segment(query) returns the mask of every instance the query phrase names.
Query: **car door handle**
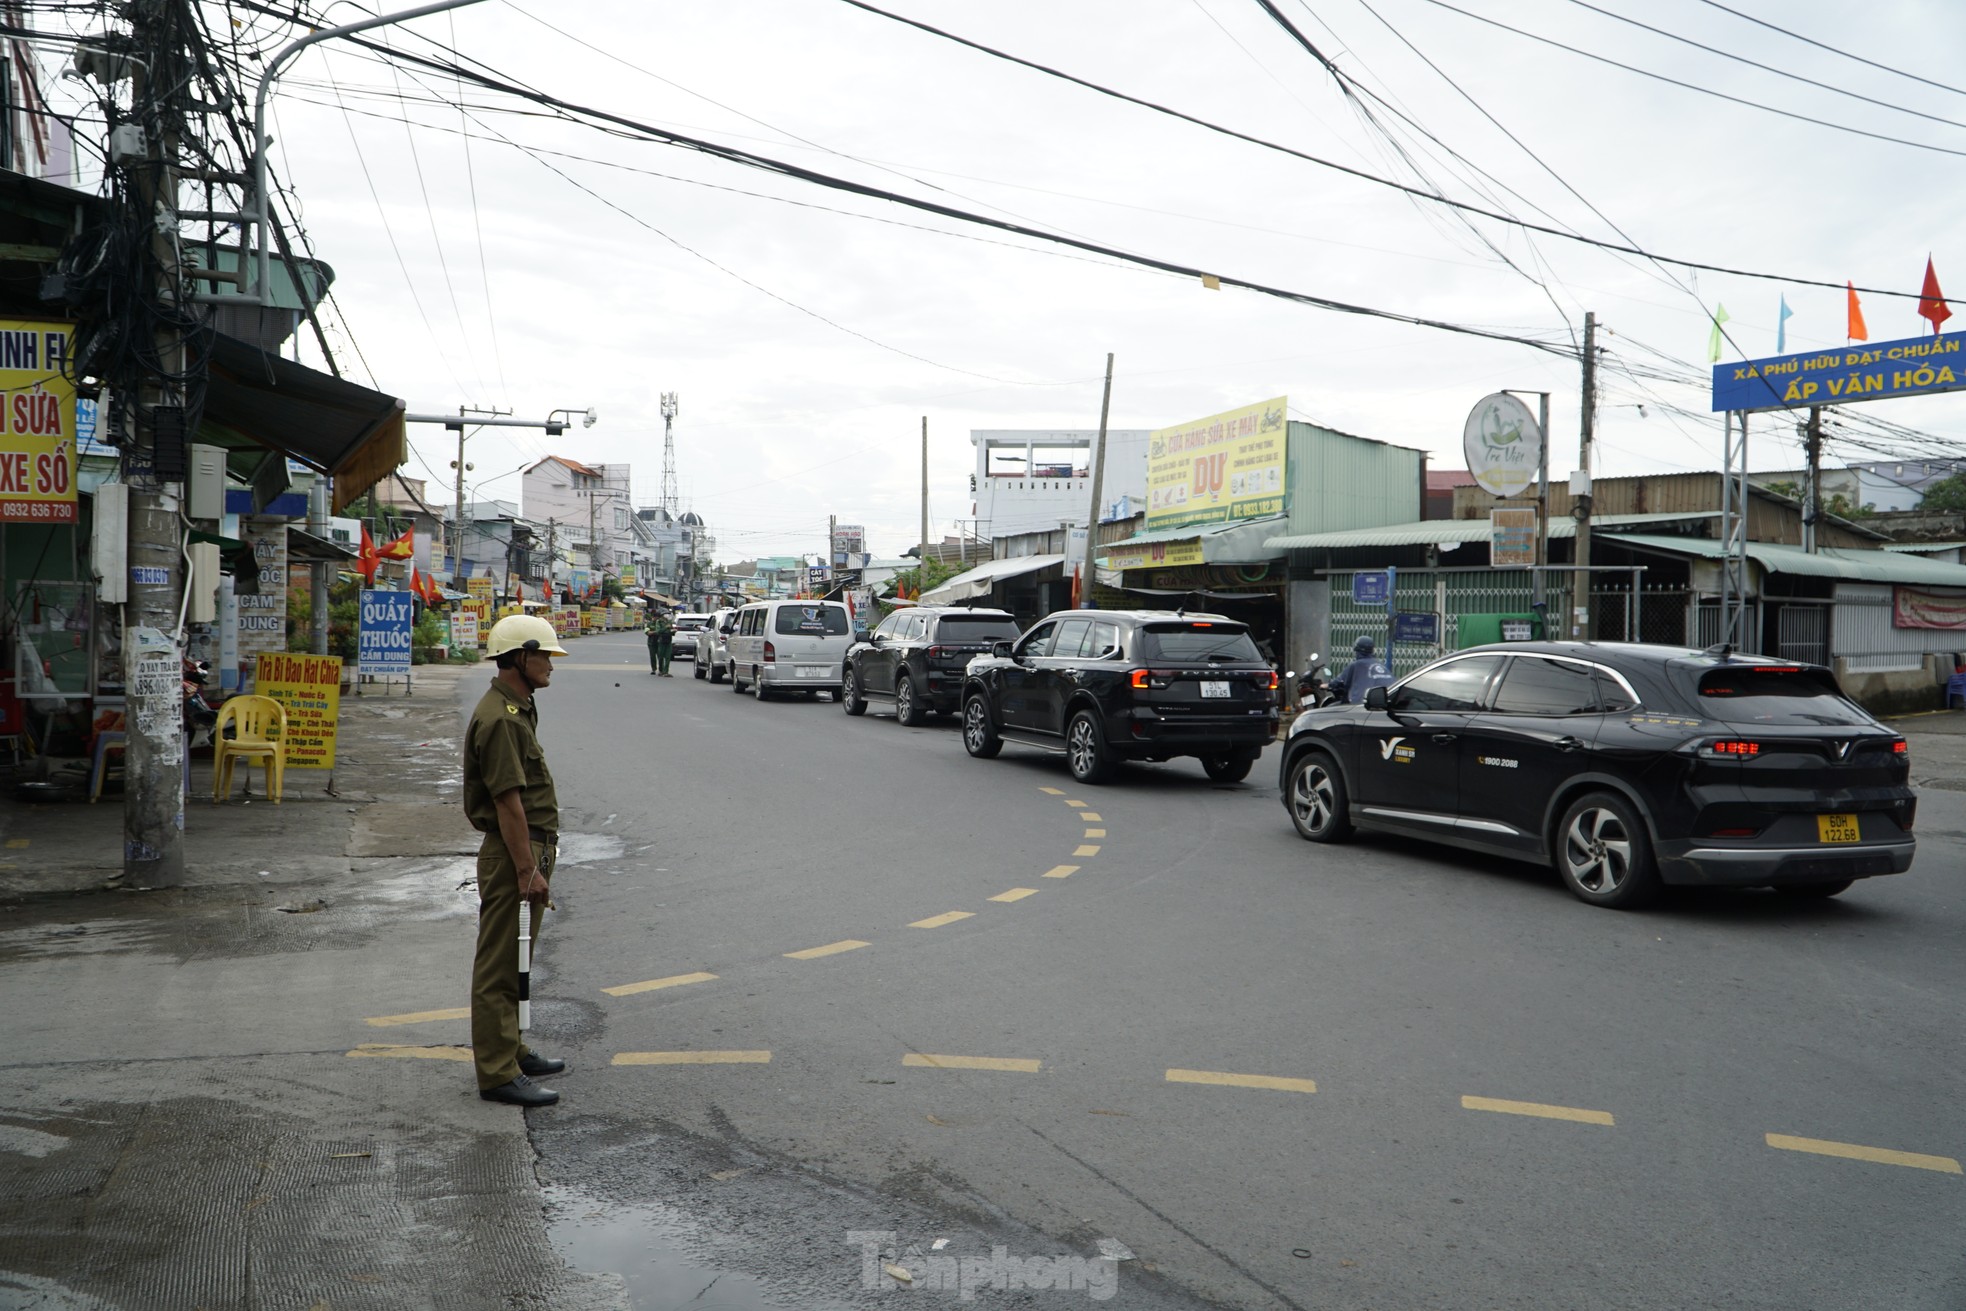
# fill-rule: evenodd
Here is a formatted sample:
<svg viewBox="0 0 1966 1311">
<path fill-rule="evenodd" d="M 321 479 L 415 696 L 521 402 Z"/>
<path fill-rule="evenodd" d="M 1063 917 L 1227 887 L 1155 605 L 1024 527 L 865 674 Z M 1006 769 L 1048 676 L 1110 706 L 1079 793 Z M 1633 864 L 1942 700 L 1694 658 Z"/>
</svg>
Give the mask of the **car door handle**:
<svg viewBox="0 0 1966 1311">
<path fill-rule="evenodd" d="M 1452 743 L 1458 740 L 1458 735 L 1453 733 L 1443 733 L 1434 734 L 1431 740 L 1437 744 L 1447 744 Z"/>
<path fill-rule="evenodd" d="M 1580 739 L 1574 736 L 1566 736 L 1555 741 L 1553 745 L 1560 751 L 1571 752 L 1584 749 L 1585 743 Z"/>
</svg>

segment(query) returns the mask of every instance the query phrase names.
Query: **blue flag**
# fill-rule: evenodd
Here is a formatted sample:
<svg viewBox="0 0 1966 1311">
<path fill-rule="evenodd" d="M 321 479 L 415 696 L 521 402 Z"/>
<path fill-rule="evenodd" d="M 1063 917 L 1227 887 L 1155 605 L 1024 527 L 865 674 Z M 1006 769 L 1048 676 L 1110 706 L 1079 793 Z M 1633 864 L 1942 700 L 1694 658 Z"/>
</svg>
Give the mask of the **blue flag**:
<svg viewBox="0 0 1966 1311">
<path fill-rule="evenodd" d="M 1780 299 L 1778 322 L 1777 355 L 1785 354 L 1785 331 L 1787 319 L 1791 317 L 1794 312 L 1786 305 L 1785 294 Z"/>
</svg>

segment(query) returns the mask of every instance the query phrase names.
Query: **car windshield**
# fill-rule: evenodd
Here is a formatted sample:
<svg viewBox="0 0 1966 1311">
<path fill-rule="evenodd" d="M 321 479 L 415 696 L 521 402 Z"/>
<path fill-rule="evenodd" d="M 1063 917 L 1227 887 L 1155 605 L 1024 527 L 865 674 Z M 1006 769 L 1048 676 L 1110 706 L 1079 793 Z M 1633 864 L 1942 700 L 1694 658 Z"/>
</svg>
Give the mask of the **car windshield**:
<svg viewBox="0 0 1966 1311">
<path fill-rule="evenodd" d="M 1699 675 L 1698 696 L 1704 712 L 1730 723 L 1780 725 L 1860 726 L 1873 722 L 1867 713 L 1842 695 L 1827 671 L 1803 666 L 1739 666 L 1712 668 Z"/>
<path fill-rule="evenodd" d="M 940 640 L 948 642 L 990 642 L 1015 640 L 1019 632 L 1015 621 L 1007 617 L 969 616 L 951 616 L 942 617 L 937 631 Z"/>
<path fill-rule="evenodd" d="M 1150 625 L 1142 630 L 1134 658 L 1144 660 L 1231 662 L 1236 661 L 1259 662 L 1262 658 L 1246 629 L 1239 626 L 1196 622 L 1192 623 Z"/>
<path fill-rule="evenodd" d="M 775 632 L 781 635 L 819 636 L 824 635 L 846 635 L 850 629 L 844 607 L 829 605 L 789 605 L 780 607 L 776 613 Z"/>
<path fill-rule="evenodd" d="M 676 625 L 678 631 L 694 631 L 704 629 L 709 625 L 709 619 L 702 617 L 682 617 L 677 620 Z"/>
</svg>

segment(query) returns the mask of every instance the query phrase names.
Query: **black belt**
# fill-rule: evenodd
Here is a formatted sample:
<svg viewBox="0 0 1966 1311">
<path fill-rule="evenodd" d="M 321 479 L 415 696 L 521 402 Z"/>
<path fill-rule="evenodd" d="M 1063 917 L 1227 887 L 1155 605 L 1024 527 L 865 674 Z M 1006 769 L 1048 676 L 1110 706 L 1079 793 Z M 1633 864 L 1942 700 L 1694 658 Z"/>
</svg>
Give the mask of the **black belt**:
<svg viewBox="0 0 1966 1311">
<path fill-rule="evenodd" d="M 528 827 L 529 841 L 549 847 L 556 847 L 558 839 L 557 833 L 537 828 Z"/>
</svg>

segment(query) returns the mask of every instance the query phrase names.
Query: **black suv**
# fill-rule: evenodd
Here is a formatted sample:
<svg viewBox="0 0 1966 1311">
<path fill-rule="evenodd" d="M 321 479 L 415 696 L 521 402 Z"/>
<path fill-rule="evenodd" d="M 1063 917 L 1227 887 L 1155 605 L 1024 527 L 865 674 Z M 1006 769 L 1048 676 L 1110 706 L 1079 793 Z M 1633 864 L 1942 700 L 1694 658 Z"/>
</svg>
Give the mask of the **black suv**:
<svg viewBox="0 0 1966 1311">
<path fill-rule="evenodd" d="M 1474 648 L 1442 658 L 1389 687 L 1370 690 L 1364 703 L 1308 710 L 1293 723 L 1280 766 L 1281 796 L 1303 838 L 1331 843 L 1365 826 L 1552 865 L 1575 896 L 1593 905 L 1630 908 L 1651 898 L 1661 883 L 1771 887 L 1795 896 L 1826 897 L 1841 892 L 1855 879 L 1905 871 L 1913 861 L 1915 808 L 1905 739 L 1844 697 L 1827 668 L 1757 656 L 1649 645 L 1536 642 Z"/>
<path fill-rule="evenodd" d="M 931 711 L 948 715 L 959 709 L 965 668 L 975 656 L 989 652 L 997 642 L 1016 639 L 1019 631 L 1014 617 L 1002 610 L 912 606 L 888 615 L 869 636 L 849 649 L 843 661 L 841 701 L 846 715 L 863 715 L 870 701 L 892 701 L 900 724 L 919 726 Z"/>
<path fill-rule="evenodd" d="M 1084 784 L 1102 782 L 1116 761 L 1199 757 L 1210 779 L 1232 782 L 1246 778 L 1265 745 L 1274 739 L 1279 721 L 1276 672 L 1261 657 L 1245 625 L 1219 616 L 1168 611 L 1067 610 L 1046 617 L 1013 644 L 1005 643 L 971 664 L 963 693 L 963 737 L 969 755 L 993 759 L 1007 740 L 1064 751 L 1073 777 Z"/>
</svg>

